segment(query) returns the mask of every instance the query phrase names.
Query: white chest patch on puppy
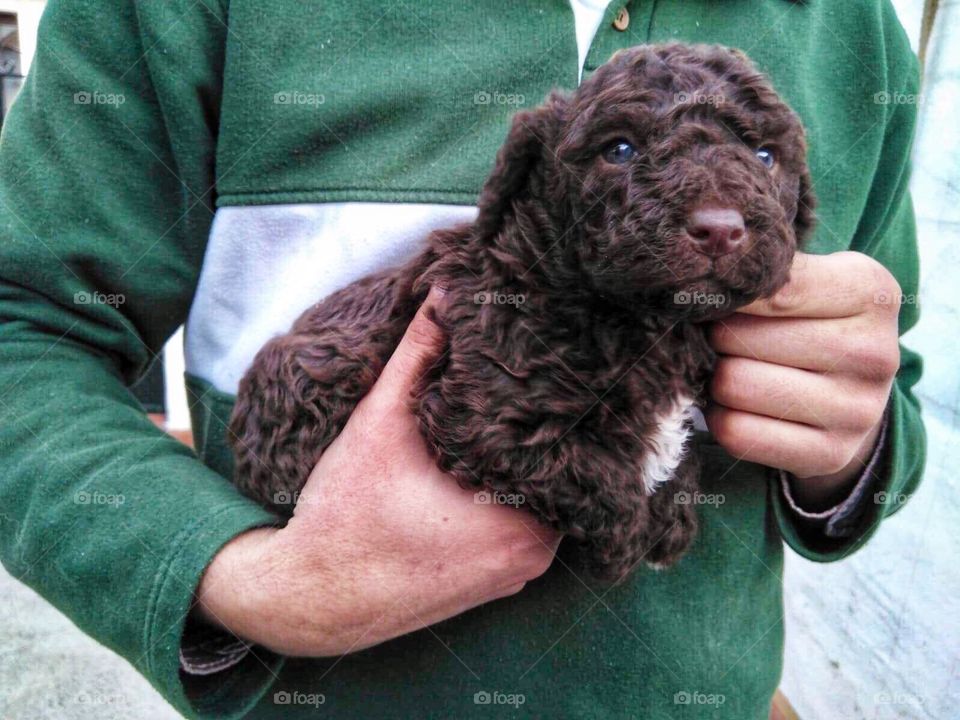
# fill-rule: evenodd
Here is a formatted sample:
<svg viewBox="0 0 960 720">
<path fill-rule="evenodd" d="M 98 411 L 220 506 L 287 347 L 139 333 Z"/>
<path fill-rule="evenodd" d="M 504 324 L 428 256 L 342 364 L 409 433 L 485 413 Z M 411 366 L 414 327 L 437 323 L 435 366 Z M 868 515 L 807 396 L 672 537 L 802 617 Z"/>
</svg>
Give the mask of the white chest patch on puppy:
<svg viewBox="0 0 960 720">
<path fill-rule="evenodd" d="M 657 429 L 650 441 L 650 448 L 642 462 L 642 481 L 647 494 L 652 495 L 660 485 L 671 479 L 684 456 L 688 439 L 692 431 L 692 413 L 695 408 L 693 399 L 685 395 L 680 395 L 675 400 L 672 406 L 658 418 Z"/>
</svg>

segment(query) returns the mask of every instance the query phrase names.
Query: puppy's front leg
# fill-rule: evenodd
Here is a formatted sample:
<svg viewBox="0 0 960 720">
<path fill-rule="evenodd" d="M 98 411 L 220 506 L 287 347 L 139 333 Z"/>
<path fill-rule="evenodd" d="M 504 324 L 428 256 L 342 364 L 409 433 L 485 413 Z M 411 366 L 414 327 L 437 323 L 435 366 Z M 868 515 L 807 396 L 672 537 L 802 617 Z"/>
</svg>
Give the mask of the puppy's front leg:
<svg viewBox="0 0 960 720">
<path fill-rule="evenodd" d="M 659 487 L 650 499 L 649 510 L 649 521 L 644 552 L 641 559 L 653 568 L 660 569 L 670 566 L 682 556 L 696 536 L 698 524 L 694 502 L 699 486 L 700 463 L 698 455 L 689 448 L 671 480 Z"/>
</svg>

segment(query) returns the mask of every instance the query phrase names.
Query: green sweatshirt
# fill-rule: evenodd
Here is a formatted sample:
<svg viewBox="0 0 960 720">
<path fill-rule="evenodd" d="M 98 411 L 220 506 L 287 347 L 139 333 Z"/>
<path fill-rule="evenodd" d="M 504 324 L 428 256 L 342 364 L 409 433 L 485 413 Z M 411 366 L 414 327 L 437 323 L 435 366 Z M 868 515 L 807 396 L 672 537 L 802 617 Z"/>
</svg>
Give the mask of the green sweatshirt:
<svg viewBox="0 0 960 720">
<path fill-rule="evenodd" d="M 700 506 L 702 531 L 690 555 L 668 572 L 641 571 L 613 590 L 590 586 L 569 571 L 569 547 L 548 573 L 517 595 L 366 651 L 327 660 L 282 659 L 257 649 L 231 670 L 205 678 L 183 675 L 178 655 L 193 591 L 216 550 L 239 532 L 277 520 L 231 487 L 223 424 L 231 405 L 231 382 L 254 334 L 216 340 L 216 326 L 243 328 L 217 283 L 230 233 L 274 208 L 292 217 L 349 200 L 384 213 L 391 206 L 471 207 L 518 105 L 536 105 L 552 87 L 576 87 L 578 64 L 573 15 L 568 1 L 446 3 L 243 0 L 51 0 L 44 16 L 34 66 L 3 130 L 0 156 L 0 555 L 7 570 L 43 595 L 90 635 L 128 660 L 182 713 L 192 717 L 469 718 L 502 713 L 524 718 L 765 718 L 781 672 L 783 643 L 782 560 L 784 543 L 814 561 L 837 561 L 863 545 L 920 481 L 925 437 L 912 388 L 920 376 L 920 358 L 904 348 L 889 410 L 888 433 L 868 503 L 851 537 L 839 540 L 802 524 L 790 510 L 773 470 L 731 458 L 705 434 L 698 435 L 704 491 L 725 501 Z M 908 296 L 917 293 L 918 261 L 907 177 L 918 80 L 918 65 L 888 0 L 636 0 L 614 25 L 623 3 L 610 5 L 586 57 L 585 76 L 624 46 L 672 40 L 721 43 L 744 49 L 807 124 L 820 222 L 809 251 L 861 250 L 890 268 Z M 153 427 L 128 390 L 188 315 L 200 351 L 187 347 L 197 455 Z M 303 302 L 277 281 L 260 285 L 258 301 L 283 309 Z M 267 225 L 252 258 L 288 252 L 282 225 Z M 917 322 L 917 305 L 907 303 L 901 313 L 901 332 Z M 243 277 L 257 277 L 250 261 Z"/>
</svg>

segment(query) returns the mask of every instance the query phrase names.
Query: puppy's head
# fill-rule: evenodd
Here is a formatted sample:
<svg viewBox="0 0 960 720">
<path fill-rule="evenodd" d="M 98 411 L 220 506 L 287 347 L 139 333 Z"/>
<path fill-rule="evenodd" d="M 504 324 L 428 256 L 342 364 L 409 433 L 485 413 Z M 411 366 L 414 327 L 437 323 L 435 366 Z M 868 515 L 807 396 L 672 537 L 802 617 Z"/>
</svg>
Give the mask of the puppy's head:
<svg viewBox="0 0 960 720">
<path fill-rule="evenodd" d="M 722 315 L 756 298 L 772 295 L 786 280 L 793 254 L 812 228 L 814 200 L 807 166 L 804 133 L 799 120 L 742 52 L 717 46 L 671 44 L 638 47 L 618 53 L 569 96 L 555 93 L 538 109 L 518 113 L 480 200 L 479 227 L 494 233 L 518 202 L 550 214 L 558 229 L 539 249 L 545 267 L 563 268 L 590 292 L 625 307 L 649 306 L 697 320 Z"/>
</svg>

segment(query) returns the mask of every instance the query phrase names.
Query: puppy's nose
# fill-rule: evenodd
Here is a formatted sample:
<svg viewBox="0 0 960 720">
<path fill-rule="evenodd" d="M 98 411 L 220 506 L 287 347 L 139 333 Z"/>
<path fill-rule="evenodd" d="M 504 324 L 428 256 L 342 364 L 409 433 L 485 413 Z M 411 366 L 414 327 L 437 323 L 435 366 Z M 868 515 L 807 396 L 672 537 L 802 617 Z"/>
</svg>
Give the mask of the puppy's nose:
<svg viewBox="0 0 960 720">
<path fill-rule="evenodd" d="M 746 237 L 743 215 L 733 208 L 717 208 L 711 207 L 697 209 L 689 215 L 686 230 L 698 252 L 711 257 L 717 257 L 732 252 Z"/>
</svg>

